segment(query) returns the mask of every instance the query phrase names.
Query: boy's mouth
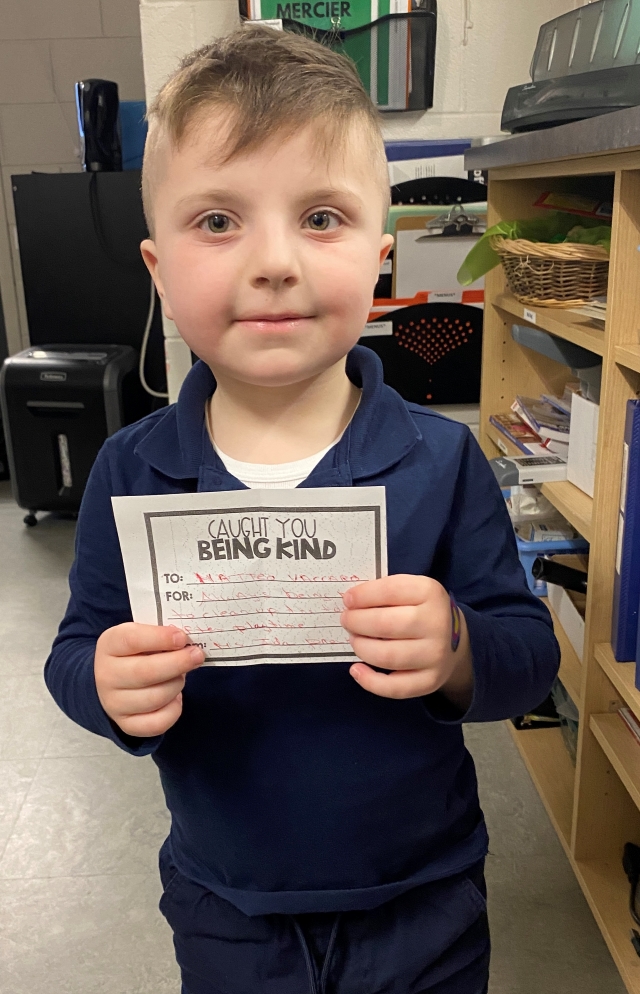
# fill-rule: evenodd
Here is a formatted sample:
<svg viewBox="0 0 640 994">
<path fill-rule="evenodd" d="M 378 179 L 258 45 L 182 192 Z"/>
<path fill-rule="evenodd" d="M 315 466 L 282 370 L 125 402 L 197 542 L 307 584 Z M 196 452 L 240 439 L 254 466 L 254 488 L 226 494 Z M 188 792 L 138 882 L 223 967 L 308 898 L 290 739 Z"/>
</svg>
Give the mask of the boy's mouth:
<svg viewBox="0 0 640 994">
<path fill-rule="evenodd" d="M 283 312 L 276 314 L 254 314 L 241 317 L 237 319 L 236 323 L 248 326 L 257 331 L 280 331 L 293 330 L 297 327 L 304 321 L 310 320 L 313 315 L 307 315 L 294 312 Z"/>
</svg>

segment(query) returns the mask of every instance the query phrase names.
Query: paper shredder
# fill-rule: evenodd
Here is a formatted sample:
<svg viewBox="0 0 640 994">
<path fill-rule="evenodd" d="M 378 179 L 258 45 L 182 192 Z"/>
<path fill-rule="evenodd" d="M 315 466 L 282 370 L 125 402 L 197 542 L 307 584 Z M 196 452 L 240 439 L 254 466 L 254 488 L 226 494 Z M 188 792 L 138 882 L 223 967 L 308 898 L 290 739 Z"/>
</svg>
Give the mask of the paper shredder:
<svg viewBox="0 0 640 994">
<path fill-rule="evenodd" d="M 14 499 L 20 507 L 30 510 L 24 522 L 30 526 L 36 523 L 35 511 L 77 512 L 91 467 L 104 440 L 124 425 L 136 419 L 136 400 L 139 395 L 136 351 L 127 345 L 36 345 L 5 360 L 0 375 L 0 399 Z"/>
</svg>

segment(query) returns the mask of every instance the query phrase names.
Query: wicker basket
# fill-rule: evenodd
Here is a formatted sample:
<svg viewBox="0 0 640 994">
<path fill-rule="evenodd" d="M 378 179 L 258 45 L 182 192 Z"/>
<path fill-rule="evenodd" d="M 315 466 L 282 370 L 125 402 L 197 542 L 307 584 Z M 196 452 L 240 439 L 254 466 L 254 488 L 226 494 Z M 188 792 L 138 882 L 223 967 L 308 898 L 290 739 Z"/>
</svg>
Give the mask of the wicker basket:
<svg viewBox="0 0 640 994">
<path fill-rule="evenodd" d="M 509 239 L 495 234 L 491 239 L 491 246 L 501 259 L 509 287 L 514 296 L 524 304 L 555 307 L 570 307 L 583 304 L 598 296 L 604 295 L 607 290 L 609 255 L 602 246 L 573 243 L 552 244 L 521 239 Z"/>
</svg>

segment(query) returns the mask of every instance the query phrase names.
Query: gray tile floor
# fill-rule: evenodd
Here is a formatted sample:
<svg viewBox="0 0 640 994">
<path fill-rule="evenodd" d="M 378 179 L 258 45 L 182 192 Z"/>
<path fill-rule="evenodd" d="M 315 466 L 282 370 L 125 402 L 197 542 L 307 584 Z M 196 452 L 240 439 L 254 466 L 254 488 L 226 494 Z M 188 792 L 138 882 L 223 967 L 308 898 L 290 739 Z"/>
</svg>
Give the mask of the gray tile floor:
<svg viewBox="0 0 640 994">
<path fill-rule="evenodd" d="M 44 686 L 41 669 L 67 599 L 66 577 L 73 553 L 73 523 L 45 516 L 34 530 L 22 526 L 22 512 L 13 504 L 7 484 L 0 484 L 0 968 L 1 994 L 178 994 L 179 986 L 169 931 L 157 909 L 160 887 L 156 869 L 157 850 L 169 826 L 155 767 L 150 759 L 132 759 L 109 743 L 78 728 L 56 709 Z M 528 776 L 504 726 L 471 726 L 466 733 L 477 763 L 492 840 L 487 869 L 494 948 L 491 994 L 623 994 L 624 988 Z"/>
</svg>

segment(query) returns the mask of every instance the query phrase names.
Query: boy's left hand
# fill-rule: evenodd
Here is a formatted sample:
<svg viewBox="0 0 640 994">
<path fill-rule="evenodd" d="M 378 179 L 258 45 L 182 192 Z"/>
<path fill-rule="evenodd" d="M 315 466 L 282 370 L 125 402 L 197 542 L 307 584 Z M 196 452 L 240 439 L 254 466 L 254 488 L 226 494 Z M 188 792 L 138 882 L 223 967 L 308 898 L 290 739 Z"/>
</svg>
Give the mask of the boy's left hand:
<svg viewBox="0 0 640 994">
<path fill-rule="evenodd" d="M 349 672 L 364 689 L 380 696 L 402 699 L 426 695 L 440 691 L 462 711 L 466 711 L 471 703 L 473 691 L 473 674 L 471 648 L 464 615 L 460 610 L 461 632 L 457 650 L 452 649 L 452 612 L 449 594 L 441 584 L 429 577 L 399 574 L 357 584 L 342 595 L 346 610 L 341 614 L 341 623 L 349 633 L 353 649 L 364 663 L 354 663 Z M 371 666 L 395 671 L 389 674 L 376 672 Z"/>
</svg>

